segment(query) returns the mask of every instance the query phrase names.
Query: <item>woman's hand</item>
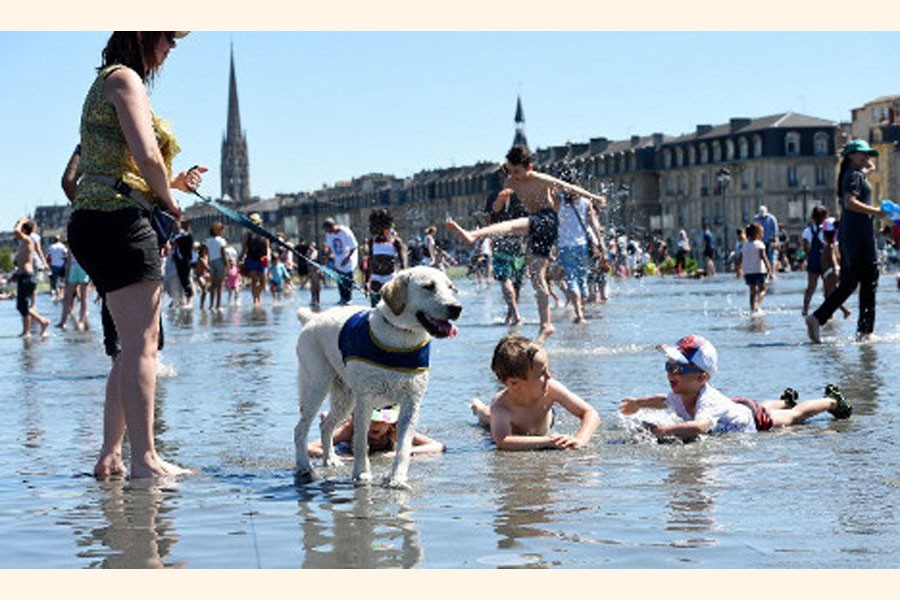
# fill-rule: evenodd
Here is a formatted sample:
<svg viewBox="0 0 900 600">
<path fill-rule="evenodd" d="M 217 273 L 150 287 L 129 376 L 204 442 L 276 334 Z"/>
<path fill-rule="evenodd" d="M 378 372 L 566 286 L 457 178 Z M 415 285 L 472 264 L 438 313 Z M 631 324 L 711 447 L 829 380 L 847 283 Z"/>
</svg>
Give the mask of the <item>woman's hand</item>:
<svg viewBox="0 0 900 600">
<path fill-rule="evenodd" d="M 202 174 L 208 171 L 208 168 L 203 166 L 196 166 L 186 171 L 179 172 L 175 179 L 171 182 L 170 187 L 174 188 L 186 193 L 192 193 L 202 184 Z"/>
</svg>

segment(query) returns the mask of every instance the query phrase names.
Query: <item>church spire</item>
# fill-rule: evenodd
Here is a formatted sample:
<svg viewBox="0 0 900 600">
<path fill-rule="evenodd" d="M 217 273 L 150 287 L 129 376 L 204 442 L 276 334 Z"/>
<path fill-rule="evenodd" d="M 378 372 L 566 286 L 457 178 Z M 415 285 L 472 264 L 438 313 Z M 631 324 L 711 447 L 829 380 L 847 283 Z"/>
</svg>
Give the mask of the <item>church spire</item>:
<svg viewBox="0 0 900 600">
<path fill-rule="evenodd" d="M 527 148 L 528 144 L 524 129 L 525 121 L 524 112 L 522 108 L 521 97 L 517 95 L 517 101 L 515 117 L 516 128 L 513 143 L 513 145 L 522 145 Z"/>
<path fill-rule="evenodd" d="M 241 128 L 233 49 L 233 44 L 231 50 L 230 63 L 229 94 L 226 132 L 222 143 L 221 166 L 221 193 L 223 197 L 227 196 L 237 203 L 247 202 L 250 198 L 249 179 L 249 162 L 245 132 Z"/>
</svg>

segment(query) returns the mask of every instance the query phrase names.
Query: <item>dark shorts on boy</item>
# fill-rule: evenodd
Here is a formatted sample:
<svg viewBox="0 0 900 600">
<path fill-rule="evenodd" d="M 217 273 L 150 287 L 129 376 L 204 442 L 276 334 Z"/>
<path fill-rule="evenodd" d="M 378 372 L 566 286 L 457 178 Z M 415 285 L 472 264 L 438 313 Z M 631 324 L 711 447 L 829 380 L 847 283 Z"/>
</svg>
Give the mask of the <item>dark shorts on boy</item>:
<svg viewBox="0 0 900 600">
<path fill-rule="evenodd" d="M 135 208 L 113 211 L 77 210 L 73 212 L 69 222 L 67 232 L 71 250 L 81 266 L 87 272 L 99 293 L 106 294 L 143 281 L 162 281 L 160 253 L 156 232 L 152 228 L 145 213 Z"/>
<path fill-rule="evenodd" d="M 751 274 L 745 274 L 744 278 L 746 285 L 751 286 L 760 286 L 765 284 L 767 277 L 767 273 L 753 273 Z"/>
<path fill-rule="evenodd" d="M 773 427 L 773 422 L 770 414 L 768 410 L 753 400 L 745 398 L 732 398 L 732 401 L 747 407 L 751 410 L 757 431 L 767 431 Z"/>
<path fill-rule="evenodd" d="M 33 297 L 36 287 L 36 281 L 33 274 L 27 273 L 17 273 L 16 278 L 17 289 L 16 296 L 16 306 L 18 311 L 22 317 L 27 317 L 32 306 Z"/>
<path fill-rule="evenodd" d="M 558 238 L 559 220 L 558 214 L 553 208 L 545 208 L 529 216 L 529 249 L 532 255 L 546 258 L 550 258 L 550 253 Z"/>
</svg>

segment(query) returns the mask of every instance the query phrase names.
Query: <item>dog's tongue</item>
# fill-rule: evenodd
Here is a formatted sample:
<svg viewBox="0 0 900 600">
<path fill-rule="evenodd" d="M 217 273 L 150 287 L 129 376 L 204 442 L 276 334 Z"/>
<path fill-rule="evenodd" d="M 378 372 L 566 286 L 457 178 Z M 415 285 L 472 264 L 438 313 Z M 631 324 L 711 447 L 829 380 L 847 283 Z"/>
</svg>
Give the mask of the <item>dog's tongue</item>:
<svg viewBox="0 0 900 600">
<path fill-rule="evenodd" d="M 450 326 L 450 330 L 447 336 L 451 339 L 455 338 L 457 335 L 458 331 L 457 327 L 453 324 L 451 322 Z"/>
</svg>

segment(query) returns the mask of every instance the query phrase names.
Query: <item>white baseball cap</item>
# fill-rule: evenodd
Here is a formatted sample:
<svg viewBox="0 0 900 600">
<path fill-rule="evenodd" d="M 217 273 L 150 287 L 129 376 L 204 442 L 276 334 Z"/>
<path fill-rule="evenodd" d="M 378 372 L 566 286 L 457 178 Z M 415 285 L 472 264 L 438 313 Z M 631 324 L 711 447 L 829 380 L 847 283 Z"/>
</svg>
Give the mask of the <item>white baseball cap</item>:
<svg viewBox="0 0 900 600">
<path fill-rule="evenodd" d="M 668 360 L 681 364 L 688 364 L 696 366 L 712 377 L 717 371 L 717 351 L 711 342 L 699 335 L 689 335 L 680 339 L 675 346 L 660 344 L 656 349 L 665 354 Z"/>
</svg>

